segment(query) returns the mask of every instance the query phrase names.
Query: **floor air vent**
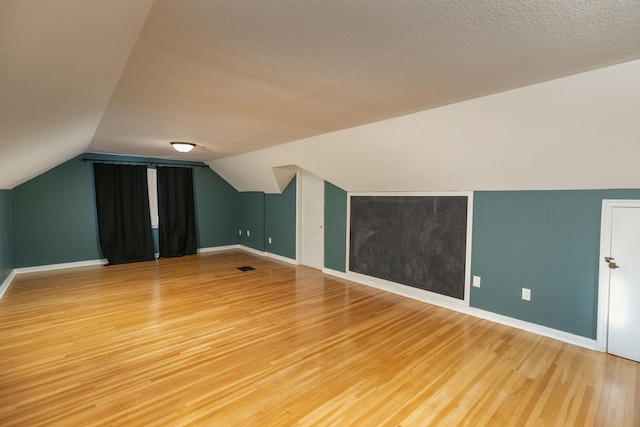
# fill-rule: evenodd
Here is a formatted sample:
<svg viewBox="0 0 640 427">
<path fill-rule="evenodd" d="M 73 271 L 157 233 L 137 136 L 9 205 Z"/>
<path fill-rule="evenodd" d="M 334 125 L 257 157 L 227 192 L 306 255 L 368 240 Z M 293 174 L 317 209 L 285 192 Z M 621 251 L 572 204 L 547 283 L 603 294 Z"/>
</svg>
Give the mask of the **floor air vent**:
<svg viewBox="0 0 640 427">
<path fill-rule="evenodd" d="M 238 270 L 243 271 L 249 271 L 254 270 L 256 269 L 250 266 L 240 266 L 242 267 L 237 267 Z"/>
</svg>

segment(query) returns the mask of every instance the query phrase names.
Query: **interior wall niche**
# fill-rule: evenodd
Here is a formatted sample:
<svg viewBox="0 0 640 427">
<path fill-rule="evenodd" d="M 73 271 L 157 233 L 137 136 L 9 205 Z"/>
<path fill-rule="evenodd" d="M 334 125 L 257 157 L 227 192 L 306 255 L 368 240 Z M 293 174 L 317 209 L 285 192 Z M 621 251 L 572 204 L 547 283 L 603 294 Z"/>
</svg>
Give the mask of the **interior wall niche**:
<svg viewBox="0 0 640 427">
<path fill-rule="evenodd" d="M 469 196 L 400 196 L 396 195 L 370 196 L 351 195 L 350 200 L 350 225 L 349 270 L 358 273 L 425 290 L 458 299 L 464 300 L 467 252 L 467 235 L 469 203 Z"/>
</svg>

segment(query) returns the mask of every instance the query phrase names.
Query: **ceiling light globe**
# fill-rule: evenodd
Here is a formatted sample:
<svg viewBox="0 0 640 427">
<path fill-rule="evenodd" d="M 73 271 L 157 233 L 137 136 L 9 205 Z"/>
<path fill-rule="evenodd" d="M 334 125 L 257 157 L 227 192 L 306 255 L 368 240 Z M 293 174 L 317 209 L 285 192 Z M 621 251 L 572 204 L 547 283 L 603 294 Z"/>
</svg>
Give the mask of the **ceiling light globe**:
<svg viewBox="0 0 640 427">
<path fill-rule="evenodd" d="M 172 142 L 170 143 L 173 147 L 173 148 L 182 153 L 186 153 L 192 150 L 196 145 L 192 143 L 184 142 Z"/>
</svg>

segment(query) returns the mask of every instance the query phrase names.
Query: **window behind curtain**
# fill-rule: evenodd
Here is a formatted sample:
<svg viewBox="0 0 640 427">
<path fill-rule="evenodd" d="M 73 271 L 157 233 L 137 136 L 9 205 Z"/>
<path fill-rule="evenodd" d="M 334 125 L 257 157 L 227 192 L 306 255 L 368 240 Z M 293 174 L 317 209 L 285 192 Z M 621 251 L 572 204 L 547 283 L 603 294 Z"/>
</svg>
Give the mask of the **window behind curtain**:
<svg viewBox="0 0 640 427">
<path fill-rule="evenodd" d="M 100 243 L 103 256 L 108 259 L 109 264 L 118 264 L 142 261 L 155 260 L 154 256 L 149 207 L 147 179 L 147 168 L 143 166 L 107 164 L 96 164 L 94 166 L 94 174 Z"/>
<path fill-rule="evenodd" d="M 193 187 L 193 174 L 191 168 L 169 167 L 157 167 L 159 231 L 159 251 L 161 257 L 175 257 L 197 253 L 197 245 L 196 222 Z"/>
<path fill-rule="evenodd" d="M 150 214 L 151 224 L 152 229 L 154 228 L 158 228 L 158 214 L 157 191 L 157 178 L 156 169 L 152 168 L 147 168 L 148 195 L 149 201 Z"/>
</svg>

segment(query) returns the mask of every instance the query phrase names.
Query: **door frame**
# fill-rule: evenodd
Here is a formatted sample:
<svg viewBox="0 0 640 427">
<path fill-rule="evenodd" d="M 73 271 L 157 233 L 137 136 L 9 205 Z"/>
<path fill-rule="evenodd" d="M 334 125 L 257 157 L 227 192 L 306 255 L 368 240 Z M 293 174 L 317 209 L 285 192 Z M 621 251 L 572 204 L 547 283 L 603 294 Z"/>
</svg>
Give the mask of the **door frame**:
<svg viewBox="0 0 640 427">
<path fill-rule="evenodd" d="M 305 174 L 313 176 L 319 179 L 323 182 L 323 188 L 321 192 L 321 212 L 322 222 L 321 245 L 322 245 L 321 252 L 322 263 L 321 272 L 324 268 L 324 206 L 325 202 L 324 197 L 324 179 L 304 169 L 301 168 L 296 171 L 296 180 L 297 184 L 296 193 L 296 265 L 304 265 L 302 261 L 302 244 L 303 222 L 304 221 L 302 204 L 305 190 L 303 182 Z"/>
<path fill-rule="evenodd" d="M 608 325 L 609 315 L 610 269 L 605 267 L 604 258 L 610 255 L 610 245 L 612 237 L 612 217 L 614 208 L 623 207 L 640 208 L 640 200 L 612 199 L 602 199 L 602 206 L 600 240 L 600 251 L 598 261 L 598 300 L 597 323 L 596 348 L 598 351 L 607 352 L 608 348 Z"/>
</svg>

